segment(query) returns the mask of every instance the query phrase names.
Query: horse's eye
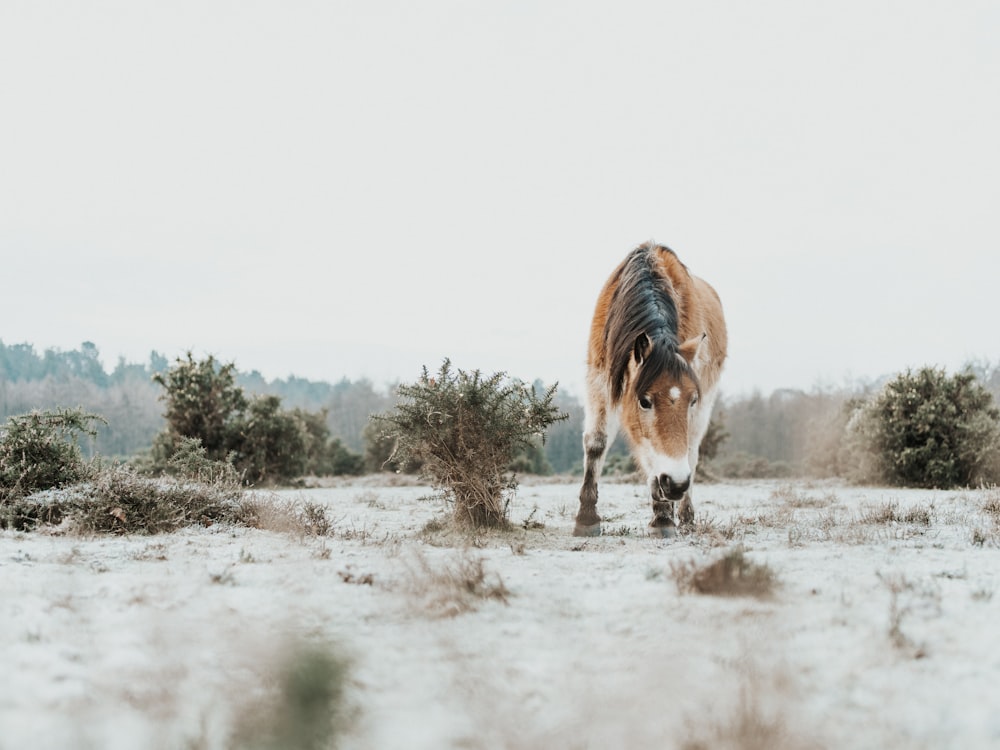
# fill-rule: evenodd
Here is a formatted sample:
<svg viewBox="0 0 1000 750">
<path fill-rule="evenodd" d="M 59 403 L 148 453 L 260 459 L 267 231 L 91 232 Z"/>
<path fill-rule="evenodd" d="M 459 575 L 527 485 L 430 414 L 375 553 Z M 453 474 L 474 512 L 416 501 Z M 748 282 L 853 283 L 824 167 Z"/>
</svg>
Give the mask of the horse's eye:
<svg viewBox="0 0 1000 750">
<path fill-rule="evenodd" d="M 698 402 L 699 399 L 697 395 L 693 395 L 691 402 L 691 407 L 695 406 Z"/>
<path fill-rule="evenodd" d="M 652 403 L 651 399 L 647 396 L 641 396 L 638 401 L 640 408 L 644 410 L 648 410 L 652 408 Z"/>
</svg>

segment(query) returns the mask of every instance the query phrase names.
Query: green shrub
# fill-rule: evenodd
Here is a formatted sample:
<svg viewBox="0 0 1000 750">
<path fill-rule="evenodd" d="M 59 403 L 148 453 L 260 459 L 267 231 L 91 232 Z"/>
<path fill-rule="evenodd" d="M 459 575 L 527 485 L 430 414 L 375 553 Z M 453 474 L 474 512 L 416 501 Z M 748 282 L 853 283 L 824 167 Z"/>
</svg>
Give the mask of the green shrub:
<svg viewBox="0 0 1000 750">
<path fill-rule="evenodd" d="M 292 412 L 282 410 L 280 398 L 272 395 L 254 397 L 248 402 L 245 411 L 235 420 L 235 435 L 232 458 L 235 467 L 253 482 L 264 482 L 298 477 L 305 473 L 307 464 L 307 433 L 302 421 Z"/>
<path fill-rule="evenodd" d="M 171 471 L 171 459 L 187 439 L 198 439 L 208 461 L 230 461 L 248 483 L 283 482 L 307 474 L 361 473 L 362 458 L 346 450 L 339 441 L 331 440 L 324 413 L 310 413 L 300 409 L 284 410 L 279 396 L 265 395 L 248 398 L 235 381 L 235 364 L 219 365 L 212 356 L 197 362 L 189 351 L 185 359 L 180 359 L 166 372 L 153 377 L 165 390 L 167 428 L 154 441 L 151 463 L 154 470 Z"/>
<path fill-rule="evenodd" d="M 88 475 L 89 468 L 83 459 L 77 440 L 80 433 L 96 437 L 95 423 L 106 423 L 103 418 L 77 408 L 46 411 L 34 411 L 28 414 L 10 417 L 0 432 L 0 500 L 14 499 L 42 490 L 61 487 L 80 481 Z"/>
<path fill-rule="evenodd" d="M 541 438 L 549 424 L 566 417 L 552 405 L 555 385 L 540 395 L 529 386 L 499 373 L 484 378 L 479 371 L 454 370 L 446 359 L 437 374 L 431 377 L 426 368 L 417 383 L 400 385 L 398 389 L 400 399 L 393 411 L 374 417 L 383 429 L 382 436 L 395 444 L 395 457 L 403 466 L 412 461 L 421 461 L 423 474 L 453 501 L 457 520 L 476 526 L 504 526 L 507 520 L 507 495 L 518 485 L 507 469 L 520 450 L 531 446 L 533 440 Z"/>
<path fill-rule="evenodd" d="M 908 370 L 890 381 L 881 391 L 855 411 L 849 426 L 851 440 L 868 455 L 858 459 L 860 479 L 904 486 L 941 487 L 967 486 L 985 481 L 997 481 L 998 477 L 989 475 L 995 468 L 1000 447 L 1000 412 L 994 405 L 991 394 L 969 373 L 960 373 L 949 377 L 941 368 L 924 368 L 914 373 Z"/>
<path fill-rule="evenodd" d="M 225 460 L 238 441 L 238 419 L 247 406 L 247 400 L 242 390 L 235 382 L 235 363 L 219 365 L 213 356 L 197 362 L 189 350 L 185 360 L 178 358 L 167 372 L 154 374 L 153 380 L 164 388 L 165 392 L 160 398 L 166 402 L 165 416 L 167 423 L 165 441 L 168 453 L 172 455 L 176 441 L 183 437 L 199 439 L 209 458 L 213 460 Z"/>
<path fill-rule="evenodd" d="M 180 438 L 176 450 L 168 461 L 169 474 L 191 481 L 206 484 L 222 485 L 239 488 L 243 485 L 242 478 L 230 461 L 217 461 L 209 458 L 199 438 Z"/>
<path fill-rule="evenodd" d="M 362 475 L 365 471 L 365 458 L 347 448 L 340 439 L 334 438 L 327 443 L 324 453 L 323 474 L 336 476 L 347 475 Z"/>
</svg>

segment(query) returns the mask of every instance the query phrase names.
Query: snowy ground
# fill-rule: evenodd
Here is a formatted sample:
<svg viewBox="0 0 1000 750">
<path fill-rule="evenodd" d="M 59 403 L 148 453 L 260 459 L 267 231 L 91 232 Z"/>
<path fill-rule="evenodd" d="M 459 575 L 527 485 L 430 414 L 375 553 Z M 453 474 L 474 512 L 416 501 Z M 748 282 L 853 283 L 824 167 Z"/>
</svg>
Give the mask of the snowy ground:
<svg viewBox="0 0 1000 750">
<path fill-rule="evenodd" d="M 276 670 L 296 642 L 326 644 L 350 663 L 340 746 L 351 748 L 981 748 L 1000 747 L 1000 532 L 990 507 L 1000 505 L 1000 492 L 941 492 L 851 488 L 826 484 L 757 482 L 698 486 L 695 497 L 701 531 L 669 541 L 644 536 L 650 508 L 642 488 L 629 484 L 601 485 L 605 537 L 583 540 L 570 536 L 578 488 L 568 484 L 522 485 L 511 512 L 517 531 L 466 537 L 425 528 L 444 511 L 427 488 L 357 485 L 282 494 L 327 505 L 335 526 L 325 538 L 219 526 L 155 537 L 85 537 L 0 532 L 0 750 L 60 748 L 226 748 L 235 729 L 273 689 Z M 675 579 L 681 563 L 709 563 L 740 542 L 753 562 L 767 564 L 780 583 L 771 598 L 723 597 L 679 592 Z M 506 601 L 451 590 L 435 573 L 481 562 L 493 593 L 507 591 Z"/>
</svg>

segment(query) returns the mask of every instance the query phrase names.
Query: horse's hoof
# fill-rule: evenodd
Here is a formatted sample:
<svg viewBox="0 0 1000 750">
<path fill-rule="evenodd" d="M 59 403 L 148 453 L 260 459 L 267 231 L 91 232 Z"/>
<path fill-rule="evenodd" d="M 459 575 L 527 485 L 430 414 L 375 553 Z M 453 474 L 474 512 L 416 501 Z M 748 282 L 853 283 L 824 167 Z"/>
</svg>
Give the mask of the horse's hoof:
<svg viewBox="0 0 1000 750">
<path fill-rule="evenodd" d="M 593 537 L 600 536 L 602 532 L 600 521 L 595 524 L 585 525 L 577 523 L 572 534 L 577 537 Z"/>
<path fill-rule="evenodd" d="M 660 525 L 650 524 L 646 532 L 651 536 L 669 539 L 676 537 L 677 533 L 677 529 L 673 524 L 665 525 Z"/>
</svg>

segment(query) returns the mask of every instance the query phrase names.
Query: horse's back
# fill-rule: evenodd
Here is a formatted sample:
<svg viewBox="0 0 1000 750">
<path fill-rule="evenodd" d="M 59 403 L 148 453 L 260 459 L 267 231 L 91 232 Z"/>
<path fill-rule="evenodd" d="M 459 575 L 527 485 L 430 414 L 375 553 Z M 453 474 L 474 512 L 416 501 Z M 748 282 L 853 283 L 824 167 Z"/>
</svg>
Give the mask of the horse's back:
<svg viewBox="0 0 1000 750">
<path fill-rule="evenodd" d="M 706 281 L 690 273 L 673 251 L 665 247 L 648 245 L 649 249 L 656 251 L 656 264 L 661 275 L 666 280 L 678 306 L 678 337 L 681 342 L 706 333 L 707 337 L 695 367 L 704 390 L 712 390 L 719 378 L 728 351 L 728 335 L 721 300 L 715 289 Z M 587 360 L 590 370 L 604 370 L 607 365 L 606 325 L 612 301 L 624 271 L 632 256 L 631 254 L 619 264 L 605 283 L 598 297 L 591 326 Z"/>
</svg>

